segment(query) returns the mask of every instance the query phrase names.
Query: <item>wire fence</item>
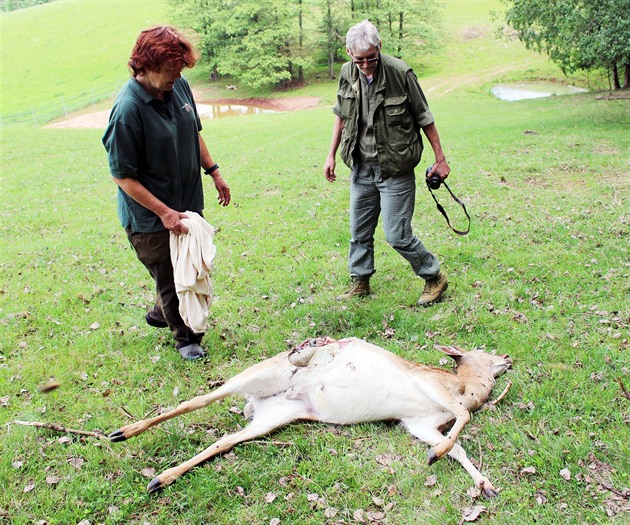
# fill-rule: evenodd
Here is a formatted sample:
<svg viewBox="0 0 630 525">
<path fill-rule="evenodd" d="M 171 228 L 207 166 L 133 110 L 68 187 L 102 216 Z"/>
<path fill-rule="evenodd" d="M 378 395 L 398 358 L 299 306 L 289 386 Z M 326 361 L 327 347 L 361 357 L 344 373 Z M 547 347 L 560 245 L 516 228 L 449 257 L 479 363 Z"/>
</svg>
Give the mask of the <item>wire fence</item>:
<svg viewBox="0 0 630 525">
<path fill-rule="evenodd" d="M 0 115 L 0 127 L 15 125 L 26 125 L 39 126 L 47 123 L 55 118 L 68 115 L 68 114 L 87 107 L 91 105 L 95 105 L 99 102 L 106 99 L 113 98 L 121 88 L 125 81 L 121 80 L 103 87 L 96 88 L 77 96 L 69 98 L 62 96 L 55 102 L 45 107 L 37 108 L 27 112 L 5 115 Z"/>
</svg>

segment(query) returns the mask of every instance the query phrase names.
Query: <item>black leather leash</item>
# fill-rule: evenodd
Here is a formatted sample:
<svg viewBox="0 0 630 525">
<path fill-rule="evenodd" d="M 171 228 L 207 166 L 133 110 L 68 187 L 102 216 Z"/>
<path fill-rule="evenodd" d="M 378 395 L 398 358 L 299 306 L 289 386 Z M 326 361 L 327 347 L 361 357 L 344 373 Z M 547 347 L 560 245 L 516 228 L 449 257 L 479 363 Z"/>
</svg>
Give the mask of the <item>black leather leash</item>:
<svg viewBox="0 0 630 525">
<path fill-rule="evenodd" d="M 448 216 L 442 205 L 438 201 L 434 194 L 428 179 L 427 180 L 427 186 L 436 204 L 438 209 L 445 219 L 449 227 L 457 234 L 461 236 L 467 235 L 469 233 L 471 220 L 469 215 L 464 204 L 451 190 L 445 181 L 441 182 L 446 188 L 452 197 L 454 201 L 462 207 L 466 216 L 468 220 L 468 226 L 465 231 L 461 231 L 456 229 L 451 226 Z"/>
</svg>

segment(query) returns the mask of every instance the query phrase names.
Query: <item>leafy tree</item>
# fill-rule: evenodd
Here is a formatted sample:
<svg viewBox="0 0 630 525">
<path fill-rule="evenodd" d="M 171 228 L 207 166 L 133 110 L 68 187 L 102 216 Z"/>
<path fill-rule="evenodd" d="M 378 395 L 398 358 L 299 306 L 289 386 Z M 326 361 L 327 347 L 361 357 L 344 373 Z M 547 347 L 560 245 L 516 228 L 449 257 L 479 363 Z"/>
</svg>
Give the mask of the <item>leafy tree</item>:
<svg viewBox="0 0 630 525">
<path fill-rule="evenodd" d="M 630 0 L 503 0 L 509 7 L 507 13 L 507 23 L 516 30 L 527 48 L 546 53 L 566 74 L 579 70 L 590 71 L 597 69 L 605 69 L 611 73 L 615 88 L 622 88 L 619 73 L 620 69 L 624 71 L 624 87 L 630 87 Z"/>
<path fill-rule="evenodd" d="M 199 36 L 203 60 L 211 69 L 211 77 L 216 79 L 221 75 L 228 75 L 243 83 L 255 88 L 269 88 L 303 80 L 303 70 L 311 65 L 316 57 L 325 55 L 330 78 L 334 77 L 334 63 L 345 56 L 345 32 L 350 25 L 366 18 L 372 20 L 379 29 L 386 52 L 398 56 L 417 56 L 428 52 L 436 47 L 438 41 L 437 12 L 437 0 L 313 0 L 309 3 L 301 0 L 180 0 L 169 0 L 174 12 L 174 20 L 180 25 L 194 29 Z M 311 17 L 309 27 L 316 27 L 320 35 L 316 49 L 306 50 L 304 26 L 306 17 Z"/>
<path fill-rule="evenodd" d="M 195 30 L 201 37 L 200 47 L 205 61 L 210 65 L 213 76 L 228 75 L 254 88 L 262 88 L 285 85 L 298 78 L 302 69 L 311 62 L 300 47 L 300 4 L 289 0 L 268 0 L 261 2 L 254 0 L 173 0 L 175 20 Z"/>
<path fill-rule="evenodd" d="M 0 0 L 0 11 L 7 12 L 30 7 L 41 4 L 48 3 L 53 0 Z"/>
<path fill-rule="evenodd" d="M 383 44 L 384 52 L 397 57 L 425 55 L 439 47 L 439 36 L 441 29 L 439 22 L 438 8 L 436 0 L 351 0 L 351 6 L 352 18 L 355 23 L 363 19 L 369 19 L 378 28 Z"/>
<path fill-rule="evenodd" d="M 192 29 L 198 36 L 200 40 L 198 44 L 204 63 L 210 67 L 210 77 L 214 80 L 218 79 L 218 59 L 227 39 L 220 16 L 223 2 L 219 0 L 170 0 L 169 4 L 172 9 L 173 18 L 176 24 Z"/>
<path fill-rule="evenodd" d="M 334 64 L 343 57 L 345 56 L 345 29 L 349 24 L 349 19 L 347 15 L 344 16 L 343 0 L 321 0 L 321 6 L 322 18 L 320 28 L 323 37 L 321 45 L 325 51 L 327 64 L 328 76 L 332 80 L 334 77 Z"/>
</svg>

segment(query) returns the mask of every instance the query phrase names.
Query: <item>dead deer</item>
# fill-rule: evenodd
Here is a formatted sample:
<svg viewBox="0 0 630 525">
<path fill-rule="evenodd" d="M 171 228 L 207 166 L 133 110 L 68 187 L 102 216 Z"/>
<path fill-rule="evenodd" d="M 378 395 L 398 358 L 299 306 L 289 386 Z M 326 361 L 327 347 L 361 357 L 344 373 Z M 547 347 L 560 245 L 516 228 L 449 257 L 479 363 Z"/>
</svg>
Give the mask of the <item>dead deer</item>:
<svg viewBox="0 0 630 525">
<path fill-rule="evenodd" d="M 148 490 L 154 492 L 170 484 L 193 467 L 231 449 L 237 444 L 264 435 L 295 420 L 309 420 L 341 425 L 384 420 L 400 420 L 412 435 L 432 446 L 428 453 L 429 466 L 447 453 L 460 463 L 487 497 L 498 496 L 495 487 L 469 460 L 464 450 L 456 441 L 461 431 L 470 419 L 470 412 L 478 408 L 488 399 L 496 377 L 512 366 L 508 355 L 498 356 L 479 350 L 467 352 L 453 346 L 435 346 L 456 360 L 456 374 L 434 367 L 410 362 L 384 349 L 357 338 L 337 340 L 320 338 L 306 341 L 292 350 L 284 352 L 246 369 L 209 394 L 196 397 L 163 414 L 122 427 L 108 436 L 115 442 L 122 441 L 142 433 L 161 422 L 198 409 L 231 395 L 240 394 L 248 399 L 244 412 L 252 422 L 241 430 L 223 437 L 199 454 L 180 465 L 167 469 L 149 483 Z M 451 423 L 452 427 L 446 435 L 441 432 Z"/>
</svg>

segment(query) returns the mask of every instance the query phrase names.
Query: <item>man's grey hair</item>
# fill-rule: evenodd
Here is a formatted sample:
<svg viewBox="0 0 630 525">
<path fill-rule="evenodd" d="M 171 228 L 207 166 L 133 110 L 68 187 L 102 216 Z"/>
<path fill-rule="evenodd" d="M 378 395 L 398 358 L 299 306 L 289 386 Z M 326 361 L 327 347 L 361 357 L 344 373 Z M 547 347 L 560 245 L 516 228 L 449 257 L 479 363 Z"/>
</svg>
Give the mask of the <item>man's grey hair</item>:
<svg viewBox="0 0 630 525">
<path fill-rule="evenodd" d="M 346 38 L 346 47 L 349 52 L 362 53 L 368 51 L 370 47 L 378 47 L 380 43 L 380 38 L 377 28 L 368 20 L 363 20 L 363 21 L 353 26 L 348 30 Z"/>
</svg>

